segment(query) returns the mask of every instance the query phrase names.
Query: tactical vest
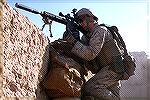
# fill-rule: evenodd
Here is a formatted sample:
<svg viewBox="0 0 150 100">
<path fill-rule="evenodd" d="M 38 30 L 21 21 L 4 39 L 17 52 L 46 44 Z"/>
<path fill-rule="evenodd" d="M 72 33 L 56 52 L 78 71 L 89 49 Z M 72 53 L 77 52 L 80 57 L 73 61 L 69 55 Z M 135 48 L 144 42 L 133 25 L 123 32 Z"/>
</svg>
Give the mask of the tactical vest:
<svg viewBox="0 0 150 100">
<path fill-rule="evenodd" d="M 96 73 L 102 68 L 106 66 L 110 65 L 113 70 L 117 72 L 121 72 L 124 71 L 123 64 L 120 51 L 119 50 L 119 49 L 116 44 L 114 40 L 112 39 L 108 41 L 104 43 L 104 44 L 100 52 L 97 56 L 96 58 L 89 62 L 89 64 L 91 67 L 92 73 Z"/>
</svg>

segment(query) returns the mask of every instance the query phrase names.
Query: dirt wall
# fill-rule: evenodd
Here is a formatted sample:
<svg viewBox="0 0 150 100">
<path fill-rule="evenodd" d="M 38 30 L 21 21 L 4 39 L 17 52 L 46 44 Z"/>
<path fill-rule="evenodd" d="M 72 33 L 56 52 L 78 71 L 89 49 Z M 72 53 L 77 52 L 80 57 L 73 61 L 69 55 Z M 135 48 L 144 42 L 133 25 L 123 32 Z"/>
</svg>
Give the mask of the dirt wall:
<svg viewBox="0 0 150 100">
<path fill-rule="evenodd" d="M 42 94 L 42 91 L 39 84 L 42 80 L 47 70 L 49 58 L 48 45 L 48 39 L 37 26 L 32 23 L 27 17 L 23 15 L 18 11 L 14 9 L 7 4 L 7 2 L 3 2 L 1 3 L 3 12 L 1 12 L 1 15 L 3 20 L 1 23 L 2 28 L 0 32 L 4 34 L 0 37 L 3 39 L 1 47 L 2 51 L 0 51 L 0 53 L 4 56 L 1 60 L 0 72 L 1 74 L 0 80 L 1 84 L 0 85 L 2 89 L 0 92 L 2 96 L 0 97 L 5 100 L 10 99 L 10 100 L 15 99 L 26 100 L 30 100 L 39 98 L 39 100 L 41 100 L 41 98 L 46 98 L 44 94 Z"/>
</svg>

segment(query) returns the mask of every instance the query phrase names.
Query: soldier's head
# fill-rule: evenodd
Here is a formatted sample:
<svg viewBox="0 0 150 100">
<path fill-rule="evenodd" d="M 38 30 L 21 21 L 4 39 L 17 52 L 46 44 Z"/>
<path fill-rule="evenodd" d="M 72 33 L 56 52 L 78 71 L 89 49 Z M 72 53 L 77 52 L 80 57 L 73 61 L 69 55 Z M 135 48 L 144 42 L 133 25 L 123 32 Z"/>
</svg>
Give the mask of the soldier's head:
<svg viewBox="0 0 150 100">
<path fill-rule="evenodd" d="M 76 13 L 75 18 L 78 24 L 79 24 L 86 30 L 91 31 L 92 27 L 93 27 L 94 23 L 98 21 L 98 18 L 94 15 L 93 14 L 90 10 L 86 8 L 83 8 L 81 9 Z"/>
</svg>

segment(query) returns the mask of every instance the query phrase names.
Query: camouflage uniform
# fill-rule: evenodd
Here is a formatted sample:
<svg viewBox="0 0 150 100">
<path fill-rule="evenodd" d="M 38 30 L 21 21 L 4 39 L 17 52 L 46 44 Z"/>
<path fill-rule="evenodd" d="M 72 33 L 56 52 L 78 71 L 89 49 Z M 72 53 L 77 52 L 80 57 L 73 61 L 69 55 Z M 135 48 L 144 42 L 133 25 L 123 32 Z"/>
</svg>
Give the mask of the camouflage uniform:
<svg viewBox="0 0 150 100">
<path fill-rule="evenodd" d="M 119 100 L 119 87 L 118 80 L 119 82 L 120 75 L 109 69 L 110 65 L 103 67 L 100 71 L 95 74 L 91 79 L 86 82 L 84 87 L 83 88 L 83 93 L 82 95 L 84 99 L 82 100 Z M 113 38 L 109 31 L 106 29 L 100 26 L 96 23 L 95 26 L 94 31 L 86 35 L 89 35 L 85 37 L 83 34 L 82 39 L 80 42 L 76 42 L 71 52 L 72 52 L 78 56 L 88 61 L 92 60 L 96 57 L 97 57 L 101 50 L 105 42 L 107 42 Z M 93 67 L 95 67 L 94 65 Z M 87 37 L 89 38 L 86 38 Z"/>
</svg>

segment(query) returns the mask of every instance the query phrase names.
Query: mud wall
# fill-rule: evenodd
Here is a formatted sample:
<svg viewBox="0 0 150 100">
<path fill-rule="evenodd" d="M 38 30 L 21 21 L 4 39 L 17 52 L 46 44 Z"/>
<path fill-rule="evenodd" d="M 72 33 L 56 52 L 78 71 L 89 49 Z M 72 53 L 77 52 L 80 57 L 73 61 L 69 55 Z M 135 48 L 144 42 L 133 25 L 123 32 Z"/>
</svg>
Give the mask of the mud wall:
<svg viewBox="0 0 150 100">
<path fill-rule="evenodd" d="M 9 99 L 12 100 L 12 99 L 16 100 L 24 100 L 22 99 L 29 100 L 35 99 L 44 100 L 44 98 L 46 98 L 44 94 L 42 94 L 42 90 L 39 84 L 42 80 L 47 70 L 48 64 L 49 55 L 48 48 L 48 38 L 42 33 L 40 29 L 36 26 L 25 16 L 24 16 L 18 11 L 10 7 L 7 3 L 3 1 L 2 4 L 1 2 L 3 13 L 1 10 L 1 15 L 3 20 L 1 24 L 2 29 L 1 29 L 0 33 L 3 33 L 3 35 L 0 34 L 1 38 L 0 39 L 1 44 L 0 54 L 3 54 L 3 58 L 1 58 L 1 62 L 0 71 L 1 75 L 0 79 L 1 85 L 0 83 L 1 89 L 1 98 L 5 100 Z"/>
<path fill-rule="evenodd" d="M 3 38 L 2 25 L 2 14 L 3 16 L 2 6 L 4 2 L 4 0 L 1 0 L 0 3 L 0 100 L 2 97 L 1 96 L 3 95 L 2 86 L 3 81 L 2 77 L 3 73 L 2 74 L 3 68 L 3 52 L 2 48 L 4 48 L 2 46 L 3 42 Z"/>
</svg>

